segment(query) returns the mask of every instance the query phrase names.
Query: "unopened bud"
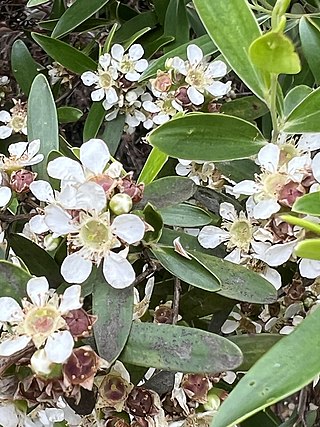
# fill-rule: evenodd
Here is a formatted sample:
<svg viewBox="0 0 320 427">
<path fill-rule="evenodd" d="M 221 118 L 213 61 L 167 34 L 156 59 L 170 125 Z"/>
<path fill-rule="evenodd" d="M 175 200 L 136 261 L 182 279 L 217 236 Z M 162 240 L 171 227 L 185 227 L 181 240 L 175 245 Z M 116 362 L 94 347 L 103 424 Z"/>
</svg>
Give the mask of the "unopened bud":
<svg viewBox="0 0 320 427">
<path fill-rule="evenodd" d="M 31 369 L 37 376 L 42 377 L 46 377 L 51 376 L 52 373 L 56 371 L 55 367 L 56 369 L 57 364 L 51 362 L 47 357 L 46 353 L 44 349 L 40 349 L 36 351 L 35 351 L 30 360 Z"/>
<path fill-rule="evenodd" d="M 158 91 L 161 92 L 168 92 L 172 84 L 172 80 L 170 75 L 171 74 L 167 73 L 160 72 L 155 79 L 151 80 L 151 83 L 154 88 Z"/>
<path fill-rule="evenodd" d="M 133 203 L 131 198 L 129 195 L 122 193 L 118 193 L 112 197 L 109 203 L 110 208 L 114 214 L 119 215 L 129 213 L 132 208 Z"/>
<path fill-rule="evenodd" d="M 59 238 L 53 238 L 52 234 L 48 234 L 50 235 L 45 236 L 44 241 L 44 246 L 47 251 L 53 251 L 57 248 L 61 241 L 61 239 Z"/>
<path fill-rule="evenodd" d="M 63 317 L 67 324 L 70 332 L 74 338 L 88 337 L 91 333 L 93 325 L 98 317 L 88 314 L 83 308 L 71 310 L 65 315 Z"/>
<path fill-rule="evenodd" d="M 192 103 L 187 93 L 188 88 L 183 86 L 176 91 L 175 96 L 176 101 L 181 105 L 185 107 L 191 106 L 192 104 Z"/>
<path fill-rule="evenodd" d="M 18 193 L 21 193 L 28 192 L 30 184 L 34 181 L 37 175 L 37 174 L 27 170 L 22 169 L 12 173 L 10 179 L 10 186 L 12 190 Z"/>
</svg>

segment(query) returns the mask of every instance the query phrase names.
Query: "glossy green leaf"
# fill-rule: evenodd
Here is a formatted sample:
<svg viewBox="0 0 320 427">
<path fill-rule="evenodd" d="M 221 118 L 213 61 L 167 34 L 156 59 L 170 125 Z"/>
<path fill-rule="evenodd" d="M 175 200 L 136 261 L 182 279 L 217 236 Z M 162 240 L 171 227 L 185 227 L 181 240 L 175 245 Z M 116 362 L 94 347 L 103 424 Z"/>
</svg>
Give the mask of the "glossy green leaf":
<svg viewBox="0 0 320 427">
<path fill-rule="evenodd" d="M 268 112 L 268 108 L 266 107 L 265 103 L 258 98 L 254 96 L 247 96 L 245 97 L 239 98 L 223 104 L 220 110 L 220 112 L 224 113 L 229 115 L 238 117 L 248 121 L 252 121 L 264 115 Z"/>
<path fill-rule="evenodd" d="M 166 53 L 179 46 L 189 41 L 189 24 L 187 15 L 186 10 L 186 5 L 184 1 L 176 0 L 171 0 L 167 8 L 165 17 L 164 26 L 164 36 L 174 36 L 174 41 L 171 45 L 166 47 L 163 51 Z"/>
<path fill-rule="evenodd" d="M 154 147 L 150 153 L 144 166 L 140 174 L 138 179 L 138 183 L 150 184 L 156 177 L 169 157 L 166 154 Z"/>
<path fill-rule="evenodd" d="M 149 58 L 151 57 L 163 47 L 172 42 L 175 39 L 171 36 L 160 36 L 147 44 L 144 46 L 145 52 L 145 56 Z"/>
<path fill-rule="evenodd" d="M 124 289 L 115 289 L 108 284 L 99 268 L 96 272 L 96 276 L 92 278 L 94 285 L 92 297 L 92 304 L 93 314 L 97 316 L 97 321 L 93 327 L 95 341 L 97 346 L 99 355 L 111 363 L 115 361 L 118 357 L 126 343 L 130 330 L 132 322 L 133 310 L 133 287 L 131 286 Z"/>
<path fill-rule="evenodd" d="M 292 208 L 293 211 L 296 212 L 305 214 L 309 215 L 320 216 L 320 194 L 319 190 L 314 192 L 310 193 L 298 198 L 295 202 Z"/>
<path fill-rule="evenodd" d="M 38 179 L 43 179 L 48 180 L 48 177 L 46 169 L 46 159 L 51 150 L 59 150 L 59 134 L 57 114 L 55 103 L 51 91 L 50 87 L 44 75 L 40 74 L 34 80 L 31 87 L 28 103 L 27 119 L 28 135 L 28 141 L 32 141 L 38 139 L 40 140 L 40 151 L 44 156 L 44 160 L 38 164 L 33 166 L 33 170 L 38 173 Z"/>
<path fill-rule="evenodd" d="M 145 222 L 150 225 L 153 229 L 154 230 L 147 231 L 144 236 L 143 240 L 147 243 L 156 243 L 160 238 L 162 233 L 163 227 L 163 221 L 161 216 L 159 212 L 149 203 L 148 203 L 144 209 L 143 212 Z"/>
<path fill-rule="evenodd" d="M 279 32 L 271 31 L 257 38 L 251 45 L 249 49 L 249 55 L 253 63 L 258 67 L 269 73 L 280 74 L 296 74 L 300 72 L 301 68 L 299 56 L 294 50 L 294 43 L 286 36 Z"/>
<path fill-rule="evenodd" d="M 304 228 L 313 232 L 317 234 L 320 234 L 320 225 L 314 222 L 301 218 L 291 215 L 285 214 L 280 216 L 282 219 L 290 224 L 294 225 L 298 225 L 300 227 Z"/>
<path fill-rule="evenodd" d="M 63 281 L 58 264 L 55 261 L 45 250 L 30 240 L 18 234 L 10 234 L 8 238 L 9 244 L 17 256 L 21 258 L 31 273 L 36 276 L 45 276 L 48 280 L 52 288 L 58 287 Z"/>
<path fill-rule="evenodd" d="M 46 36 L 35 33 L 32 33 L 32 37 L 42 48 L 49 56 L 69 70 L 77 74 L 81 74 L 89 70 L 97 70 L 97 63 L 92 59 L 83 53 L 79 50 L 62 41 Z"/>
<path fill-rule="evenodd" d="M 167 228 L 164 228 L 160 239 L 159 243 L 164 246 L 172 246 L 172 242 L 178 237 L 180 238 L 180 242 L 184 249 L 188 251 L 193 250 L 202 251 L 206 253 L 211 253 L 211 250 L 203 248 L 199 243 L 196 237 L 186 233 L 182 231 L 175 230 Z"/>
<path fill-rule="evenodd" d="M 194 199 L 198 201 L 201 205 L 205 207 L 216 215 L 220 215 L 220 206 L 222 202 L 230 203 L 234 206 L 237 211 L 243 210 L 242 206 L 235 198 L 223 193 L 208 187 L 198 186 L 194 195 Z M 249 178 L 252 179 L 252 174 Z"/>
<path fill-rule="evenodd" d="M 300 85 L 291 89 L 286 96 L 284 100 L 284 116 L 286 117 L 296 108 L 299 103 L 303 101 L 313 90 L 309 87 L 305 85 Z"/>
<path fill-rule="evenodd" d="M 55 38 L 59 38 L 68 33 L 93 15 L 105 5 L 109 0 L 77 0 L 68 8 L 66 10 L 59 20 L 51 36 Z"/>
<path fill-rule="evenodd" d="M 102 135 L 102 138 L 107 144 L 111 155 L 114 156 L 118 148 L 123 132 L 123 130 L 125 122 L 125 114 L 118 114 L 116 118 L 111 121 L 105 123 L 105 129 Z"/>
<path fill-rule="evenodd" d="M 40 5 L 44 3 L 46 3 L 50 0 L 29 0 L 27 4 L 27 7 L 32 7 Z"/>
<path fill-rule="evenodd" d="M 246 158 L 257 153 L 261 149 L 265 142 L 264 138 L 258 129 L 250 123 L 238 118 L 222 114 L 214 114 L 194 113 L 169 121 L 155 129 L 149 134 L 148 139 L 151 144 L 171 157 L 207 161 L 219 161 Z"/>
<path fill-rule="evenodd" d="M 187 46 L 191 43 L 187 43 L 183 45 L 174 49 L 157 59 L 151 62 L 151 63 L 147 69 L 140 78 L 140 81 L 148 79 L 156 74 L 158 70 L 165 70 L 165 63 L 167 59 L 177 56 L 181 57 L 183 59 L 187 59 Z M 209 55 L 214 53 L 218 50 L 208 35 L 205 35 L 193 40 L 192 39 L 192 44 L 195 44 L 200 47 L 205 55 Z"/>
<path fill-rule="evenodd" d="M 284 337 L 267 352 L 249 371 L 239 382 L 220 408 L 212 423 L 212 427 L 230 427 L 241 422 L 255 413 L 283 399 L 299 390 L 312 381 L 320 371 L 319 353 L 320 349 L 320 335 L 316 333 L 320 326 L 320 309 L 318 308 L 307 316 L 295 329 L 292 333 Z"/>
<path fill-rule="evenodd" d="M 64 106 L 57 109 L 58 119 L 59 123 L 70 123 L 78 121 L 82 116 L 83 114 L 81 110 L 77 108 L 65 106 Z"/>
<path fill-rule="evenodd" d="M 304 133 L 320 132 L 320 111 L 319 107 L 320 99 L 320 88 L 317 88 L 300 102 L 291 112 L 282 127 L 282 131 L 289 133 Z"/>
<path fill-rule="evenodd" d="M 195 259 L 188 259 L 178 253 L 171 247 L 167 247 L 158 245 L 154 245 L 151 249 L 152 252 L 165 269 L 175 276 L 187 283 L 199 288 L 204 289 L 210 292 L 217 292 L 221 287 L 216 275 L 210 272 Z"/>
<path fill-rule="evenodd" d="M 243 361 L 240 367 L 239 366 L 239 371 L 247 371 L 274 345 L 283 337 L 283 335 L 275 334 L 263 334 L 253 335 L 255 334 L 248 335 L 242 334 L 244 335 L 238 335 L 227 337 L 240 348 L 243 354 Z"/>
<path fill-rule="evenodd" d="M 120 357 L 124 363 L 129 363 L 140 366 L 153 367 L 160 369 L 190 373 L 194 372 L 211 373 L 220 372 L 236 368 L 242 362 L 242 356 L 238 347 L 223 337 L 197 329 L 171 325 L 159 325 L 152 323 L 138 323 L 134 322 L 126 345 L 123 352 Z"/>
<path fill-rule="evenodd" d="M 179 204 L 177 205 L 164 208 L 159 210 L 165 224 L 170 226 L 191 227 L 195 227 L 207 225 L 213 222 L 213 217 L 204 210 L 196 206 L 188 204 Z"/>
<path fill-rule="evenodd" d="M 189 199 L 193 195 L 196 190 L 196 186 L 194 182 L 187 178 L 178 176 L 174 177 L 168 176 L 169 177 L 164 177 L 152 182 L 151 184 L 146 185 L 144 192 L 144 196 L 142 200 L 139 205 L 145 206 L 148 202 L 158 209 L 176 205 L 185 201 Z"/>
<path fill-rule="evenodd" d="M 223 162 L 219 162 L 216 166 L 219 172 L 221 172 L 223 176 L 236 182 L 239 182 L 245 179 L 251 180 L 255 173 L 260 173 L 259 167 L 253 160 L 249 159 L 239 159 L 241 160 L 236 160 Z"/>
<path fill-rule="evenodd" d="M 320 260 L 320 239 L 307 239 L 305 240 L 300 242 L 296 245 L 295 250 L 295 254 L 300 257 L 302 258 L 306 258 L 316 260 Z"/>
<path fill-rule="evenodd" d="M 250 8 L 249 3 L 245 0 L 214 1 L 202 0 L 194 0 L 194 4 L 199 15 L 208 33 L 230 66 L 241 79 L 259 98 L 264 99 L 264 95 L 267 91 L 263 72 L 253 65 L 249 57 L 249 48 L 252 42 L 261 35 L 259 26 Z"/>
<path fill-rule="evenodd" d="M 12 69 L 14 76 L 25 95 L 28 95 L 33 81 L 39 71 L 42 67 L 37 64 L 32 57 L 27 47 L 22 40 L 16 40 L 12 46 L 11 55 L 11 63 Z"/>
<path fill-rule="evenodd" d="M 221 283 L 221 289 L 218 294 L 236 300 L 253 303 L 264 304 L 275 302 L 277 298 L 277 292 L 273 285 L 261 276 L 243 266 L 197 251 L 188 251 L 189 254 L 219 279 Z"/>
<path fill-rule="evenodd" d="M 315 23 L 320 21 L 315 21 L 311 19 L 306 16 L 302 16 L 299 22 L 299 31 L 301 43 L 302 50 L 305 57 L 311 70 L 317 84 L 319 84 L 320 80 L 320 61 L 319 56 L 314 53 L 319 50 L 320 44 L 320 28 Z"/>
<path fill-rule="evenodd" d="M 0 297 L 12 297 L 18 301 L 26 296 L 26 285 L 29 279 L 32 277 L 27 271 L 16 265 L 4 260 L 0 260 Z"/>
<path fill-rule="evenodd" d="M 83 142 L 85 142 L 92 138 L 96 137 L 103 122 L 106 112 L 102 105 L 102 102 L 93 102 L 89 111 L 87 118 L 85 122 L 83 133 Z"/>
<path fill-rule="evenodd" d="M 128 40 L 132 37 L 138 32 L 146 28 L 153 28 L 157 25 L 158 21 L 157 14 L 153 11 L 148 11 L 139 14 L 123 23 L 119 30 L 115 34 L 113 39 L 113 43 L 118 43 L 122 44 L 124 42 Z"/>
</svg>

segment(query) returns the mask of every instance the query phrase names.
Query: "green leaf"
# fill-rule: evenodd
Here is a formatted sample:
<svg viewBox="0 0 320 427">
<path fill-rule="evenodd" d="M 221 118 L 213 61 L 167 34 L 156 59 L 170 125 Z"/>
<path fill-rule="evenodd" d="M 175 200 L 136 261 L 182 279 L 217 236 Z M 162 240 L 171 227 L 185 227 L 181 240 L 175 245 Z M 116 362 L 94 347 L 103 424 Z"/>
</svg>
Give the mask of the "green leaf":
<svg viewBox="0 0 320 427">
<path fill-rule="evenodd" d="M 92 138 L 96 137 L 103 122 L 106 112 L 102 105 L 102 102 L 93 102 L 89 111 L 87 118 L 85 122 L 83 133 L 83 142 L 85 142 Z"/>
<path fill-rule="evenodd" d="M 168 122 L 158 127 L 149 134 L 148 139 L 151 144 L 168 155 L 177 158 L 205 161 L 219 161 L 246 158 L 255 154 L 261 149 L 265 142 L 264 138 L 258 129 L 250 123 L 238 118 L 222 114 L 216 114 L 192 113 Z"/>
<path fill-rule="evenodd" d="M 144 166 L 140 174 L 138 179 L 138 183 L 142 183 L 149 184 L 154 180 L 166 162 L 168 158 L 166 154 L 154 147 L 150 153 Z"/>
<path fill-rule="evenodd" d="M 159 369 L 191 373 L 193 372 L 212 373 L 221 372 L 227 370 L 234 369 L 242 362 L 242 356 L 240 350 L 232 343 L 228 340 L 220 336 L 197 329 L 171 325 L 159 325 L 151 323 L 134 322 L 126 345 L 123 352 L 120 357 L 124 363 L 129 363 L 140 366 L 153 367 Z"/>
<path fill-rule="evenodd" d="M 101 269 L 96 271 L 96 276 L 92 278 L 94 285 L 92 299 L 92 304 L 93 314 L 97 316 L 97 322 L 93 325 L 94 336 L 100 357 L 104 358 L 110 363 L 114 362 L 118 357 L 126 343 L 130 330 L 132 322 L 133 310 L 133 287 L 131 286 L 124 289 L 116 289 L 110 286 L 102 275 Z"/>
<path fill-rule="evenodd" d="M 220 112 L 224 113 L 229 115 L 238 117 L 248 121 L 252 121 L 264 115 L 268 112 L 268 108 L 266 107 L 265 103 L 258 98 L 254 96 L 248 96 L 240 98 L 230 101 L 232 102 L 226 102 L 221 106 Z"/>
<path fill-rule="evenodd" d="M 151 184 L 146 185 L 143 198 L 139 205 L 144 206 L 149 202 L 158 209 L 176 205 L 187 200 L 192 197 L 197 188 L 194 182 L 188 178 L 182 177 L 175 177 L 167 176 L 169 177 L 164 177 L 152 182 Z"/>
<path fill-rule="evenodd" d="M 307 239 L 305 240 L 300 242 L 296 245 L 295 250 L 295 254 L 300 257 L 302 258 L 306 258 L 314 260 L 320 260 L 320 239 Z M 320 368 L 319 371 L 320 373 Z"/>
<path fill-rule="evenodd" d="M 44 156 L 44 160 L 38 164 L 33 166 L 33 170 L 38 173 L 38 179 L 49 180 L 46 169 L 46 159 L 51 150 L 59 150 L 59 135 L 57 113 L 55 103 L 48 83 L 44 75 L 40 74 L 34 79 L 31 88 L 28 103 L 27 119 L 28 135 L 28 141 L 32 141 L 38 139 L 40 140 L 40 151 Z"/>
<path fill-rule="evenodd" d="M 235 72 L 252 91 L 257 96 L 263 100 L 267 90 L 263 73 L 251 62 L 248 51 L 252 42 L 261 35 L 259 26 L 250 8 L 249 3 L 245 0 L 212 1 L 204 0 L 194 0 L 194 4 L 199 15 L 208 33 L 228 63 Z"/>
<path fill-rule="evenodd" d="M 187 43 L 183 45 L 174 49 L 162 56 L 158 59 L 154 60 L 144 72 L 140 78 L 140 81 L 148 79 L 156 74 L 158 70 L 165 70 L 165 63 L 167 59 L 177 56 L 181 57 L 183 59 L 187 59 L 187 46 L 191 43 Z M 213 54 L 218 50 L 207 34 L 196 39 L 192 40 L 192 44 L 195 44 L 200 47 L 205 55 Z"/>
<path fill-rule="evenodd" d="M 29 0 L 27 4 L 27 7 L 32 7 L 40 5 L 44 3 L 46 3 L 50 0 Z"/>
<path fill-rule="evenodd" d="M 68 33 L 74 29 L 93 15 L 103 7 L 109 0 L 77 0 L 68 8 L 66 10 L 59 20 L 57 24 L 52 33 L 51 37 L 58 38 L 63 36 Z"/>
<path fill-rule="evenodd" d="M 37 64 L 32 57 L 28 49 L 22 40 L 16 40 L 12 46 L 11 55 L 11 63 L 12 69 L 14 76 L 25 95 L 28 95 L 33 81 L 42 67 Z"/>
<path fill-rule="evenodd" d="M 239 182 L 245 179 L 251 180 L 255 173 L 259 174 L 260 170 L 258 165 L 254 161 L 250 159 L 239 159 L 241 160 L 236 160 L 224 162 L 219 162 L 217 168 L 225 177 L 234 181 Z"/>
<path fill-rule="evenodd" d="M 105 123 L 105 129 L 102 135 L 102 139 L 107 142 L 108 147 L 111 155 L 114 156 L 117 150 L 122 137 L 125 120 L 125 114 L 118 114 L 116 118 L 113 120 Z"/>
<path fill-rule="evenodd" d="M 320 132 L 320 111 L 319 107 L 320 99 L 320 86 L 301 101 L 291 112 L 282 127 L 282 131 L 289 133 L 307 133 Z"/>
<path fill-rule="evenodd" d="M 0 260 L 0 297 L 11 297 L 19 301 L 21 299 L 26 296 L 26 285 L 28 281 L 32 276 L 25 270 L 16 265 L 4 260 Z"/>
<path fill-rule="evenodd" d="M 297 106 L 300 102 L 302 102 L 313 90 L 309 87 L 304 85 L 300 85 L 291 89 L 287 94 L 284 100 L 284 116 L 288 116 Z"/>
<path fill-rule="evenodd" d="M 249 54 L 252 61 L 259 68 L 267 72 L 277 74 L 296 74 L 300 72 L 301 68 L 299 56 L 294 50 L 293 42 L 286 36 L 279 32 L 271 31 L 254 40 L 249 49 Z"/>
<path fill-rule="evenodd" d="M 297 226 L 302 227 L 315 233 L 320 234 L 320 225 L 314 222 L 301 218 L 291 215 L 285 214 L 280 216 L 282 219 L 290 224 L 295 225 L 299 225 Z"/>
<path fill-rule="evenodd" d="M 64 106 L 57 109 L 58 117 L 58 121 L 61 123 L 70 123 L 78 121 L 83 115 L 82 111 L 80 109 L 72 107 Z"/>
<path fill-rule="evenodd" d="M 63 281 L 58 264 L 54 260 L 45 250 L 25 237 L 18 234 L 10 234 L 8 237 L 9 244 L 17 256 L 21 258 L 31 273 L 36 276 L 45 276 L 52 287 L 55 288 L 59 286 Z"/>
<path fill-rule="evenodd" d="M 193 250 L 202 251 L 206 253 L 211 253 L 211 250 L 203 248 L 199 243 L 196 237 L 181 231 L 169 229 L 170 228 L 164 228 L 161 237 L 159 241 L 160 245 L 165 246 L 172 246 L 172 242 L 178 237 L 180 237 L 180 242 L 186 251 Z"/>
<path fill-rule="evenodd" d="M 221 287 L 216 275 L 210 272 L 195 259 L 188 259 L 179 254 L 171 247 L 168 247 L 157 245 L 151 247 L 152 252 L 165 269 L 175 276 L 187 283 L 199 288 L 204 289 L 210 292 L 217 292 Z"/>
<path fill-rule="evenodd" d="M 146 28 L 153 28 L 157 25 L 158 21 L 156 13 L 153 11 L 146 11 L 148 12 L 141 13 L 129 20 L 123 23 L 121 27 L 115 34 L 113 39 L 113 43 L 119 43 L 121 44 L 129 39 L 133 36 L 138 32 Z"/>
<path fill-rule="evenodd" d="M 311 193 L 310 193 L 298 198 L 295 202 L 292 208 L 293 211 L 296 212 L 305 214 L 309 215 L 320 216 L 320 191 L 316 191 Z"/>
<path fill-rule="evenodd" d="M 234 206 L 237 211 L 243 210 L 242 206 L 235 198 L 223 193 L 208 187 L 198 186 L 194 195 L 194 199 L 198 201 L 201 205 L 205 207 L 216 215 L 220 215 L 220 206 L 222 202 L 226 202 L 230 203 Z M 252 179 L 252 174 L 249 178 Z"/>
<path fill-rule="evenodd" d="M 151 30 L 151 27 L 146 26 L 148 27 L 143 28 L 135 33 L 128 39 L 122 42 L 122 44 L 125 50 L 127 49 L 138 40 L 138 39 Z"/>
<path fill-rule="evenodd" d="M 266 334 L 262 333 L 257 335 L 252 334 L 250 335 L 238 335 L 227 337 L 240 348 L 243 354 L 243 361 L 240 367 L 239 366 L 239 371 L 247 371 L 274 345 L 284 336 L 276 334 Z"/>
<path fill-rule="evenodd" d="M 164 24 L 164 36 L 173 36 L 175 40 L 172 44 L 164 49 L 165 53 L 169 52 L 174 48 L 178 47 L 185 43 L 189 42 L 189 24 L 187 15 L 186 10 L 186 6 L 184 1 L 176 0 L 171 0 L 167 8 Z"/>
<path fill-rule="evenodd" d="M 42 48 L 49 56 L 69 70 L 77 74 L 81 74 L 89 70 L 93 70 L 93 71 L 97 69 L 97 63 L 92 59 L 77 49 L 62 41 L 54 39 L 53 38 L 35 33 L 32 33 L 32 37 Z"/>
<path fill-rule="evenodd" d="M 159 211 L 163 219 L 164 224 L 171 226 L 190 227 L 195 227 L 207 225 L 213 222 L 213 217 L 204 210 L 196 206 L 184 203 L 160 209 Z"/>
<path fill-rule="evenodd" d="M 320 30 L 316 23 L 320 21 L 318 20 L 316 21 L 304 16 L 303 15 L 299 21 L 299 31 L 301 43 L 302 50 L 310 68 L 315 79 L 316 84 L 319 84 L 320 80 L 320 61 L 319 56 L 314 54 L 319 50 L 320 44 Z"/>
<path fill-rule="evenodd" d="M 274 303 L 277 299 L 277 292 L 273 285 L 261 276 L 243 266 L 200 252 L 191 250 L 188 253 L 219 279 L 221 283 L 221 289 L 218 294 L 235 300 L 253 303 L 263 304 Z"/>
<path fill-rule="evenodd" d="M 290 335 L 285 336 L 266 353 L 239 382 L 223 403 L 213 421 L 212 427 L 230 427 L 241 422 L 257 412 L 283 399 L 299 390 L 312 381 L 315 376 L 320 372 L 319 354 L 320 350 L 320 335 L 316 333 L 320 326 L 320 310 L 318 307 L 301 322 Z"/>
<path fill-rule="evenodd" d="M 161 216 L 159 212 L 156 210 L 154 208 L 149 202 L 144 209 L 143 211 L 144 219 L 148 225 L 149 224 L 154 229 L 146 232 L 143 239 L 146 243 L 157 243 L 160 238 L 162 233 L 163 227 L 163 221 Z"/>
</svg>

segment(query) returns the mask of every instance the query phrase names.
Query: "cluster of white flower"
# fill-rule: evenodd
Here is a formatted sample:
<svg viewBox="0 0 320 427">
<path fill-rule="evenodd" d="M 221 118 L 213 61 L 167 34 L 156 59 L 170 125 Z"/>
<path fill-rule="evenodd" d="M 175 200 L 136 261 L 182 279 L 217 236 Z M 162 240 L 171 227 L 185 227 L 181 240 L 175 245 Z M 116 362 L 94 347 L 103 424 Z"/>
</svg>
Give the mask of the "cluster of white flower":
<svg viewBox="0 0 320 427">
<path fill-rule="evenodd" d="M 124 114 L 128 133 L 132 133 L 138 125 L 142 124 L 146 129 L 150 129 L 167 121 L 179 112 L 197 110 L 203 107 L 206 100 L 210 102 L 224 96 L 230 91 L 231 82 L 223 83 L 218 80 L 226 75 L 227 69 L 225 63 L 220 60 L 209 62 L 204 58 L 202 50 L 196 45 L 192 44 L 187 47 L 187 60 L 185 61 L 178 57 L 170 58 L 166 61 L 166 71 L 159 70 L 155 79 L 151 79 L 148 84 L 138 82 L 142 74 L 148 67 L 148 61 L 142 58 L 144 51 L 141 45 L 136 44 L 132 45 L 126 54 L 122 45 L 116 44 L 111 47 L 110 53 L 103 54 L 100 58 L 97 72 L 88 71 L 82 74 L 81 79 L 85 85 L 96 87 L 91 94 L 92 101 L 103 101 L 103 106 L 108 112 L 105 117 L 107 121 L 113 120 L 119 113 Z"/>
<path fill-rule="evenodd" d="M 19 101 L 13 100 L 14 106 L 10 110 L 10 112 L 3 110 L 0 111 L 0 122 L 5 124 L 0 126 L 0 139 L 5 139 L 10 137 L 14 133 L 21 133 L 27 136 L 27 114 L 26 105 Z"/>
</svg>

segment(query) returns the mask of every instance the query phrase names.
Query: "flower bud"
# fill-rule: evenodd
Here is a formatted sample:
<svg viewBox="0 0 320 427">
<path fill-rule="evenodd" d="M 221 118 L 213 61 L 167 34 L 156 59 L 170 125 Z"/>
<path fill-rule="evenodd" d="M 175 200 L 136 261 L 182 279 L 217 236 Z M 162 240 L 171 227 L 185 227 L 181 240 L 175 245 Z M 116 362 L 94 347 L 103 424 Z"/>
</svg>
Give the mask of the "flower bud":
<svg viewBox="0 0 320 427">
<path fill-rule="evenodd" d="M 71 310 L 65 315 L 63 317 L 67 324 L 70 332 L 74 338 L 88 337 L 91 333 L 93 324 L 96 322 L 97 316 L 89 315 L 84 309 L 80 308 L 80 309 Z"/>
<path fill-rule="evenodd" d="M 149 415 L 153 415 L 154 413 L 153 395 L 151 390 L 145 389 L 141 387 L 135 387 L 132 391 L 128 397 L 127 402 L 127 406 L 131 414 L 135 416 L 141 417 L 145 417 Z"/>
<path fill-rule="evenodd" d="M 29 187 L 31 183 L 36 179 L 37 174 L 27 170 L 22 169 L 12 173 L 10 179 L 10 186 L 12 190 L 18 193 L 24 193 L 29 191 Z"/>
<path fill-rule="evenodd" d="M 172 84 L 172 80 L 171 77 L 169 73 L 159 72 L 156 78 L 151 80 L 151 85 L 152 83 L 153 88 L 160 92 L 168 92 Z"/>
<path fill-rule="evenodd" d="M 32 370 L 37 376 L 46 378 L 49 377 L 55 376 L 59 376 L 61 371 L 60 367 L 61 366 L 51 362 L 47 357 L 46 353 L 44 349 L 40 349 L 36 351 L 35 351 L 30 360 L 30 365 Z"/>
<path fill-rule="evenodd" d="M 109 203 L 110 208 L 114 214 L 119 215 L 129 213 L 132 208 L 133 203 L 131 198 L 129 195 L 122 193 L 118 193 L 112 197 Z"/>
<path fill-rule="evenodd" d="M 53 251 L 57 248 L 61 241 L 61 239 L 59 238 L 53 238 L 52 234 L 49 234 L 45 236 L 44 241 L 43 243 L 46 250 L 49 251 Z"/>
<path fill-rule="evenodd" d="M 175 94 L 175 98 L 178 103 L 184 107 L 187 107 L 192 105 L 192 103 L 188 96 L 187 91 L 188 88 L 183 86 L 177 90 Z"/>
</svg>

